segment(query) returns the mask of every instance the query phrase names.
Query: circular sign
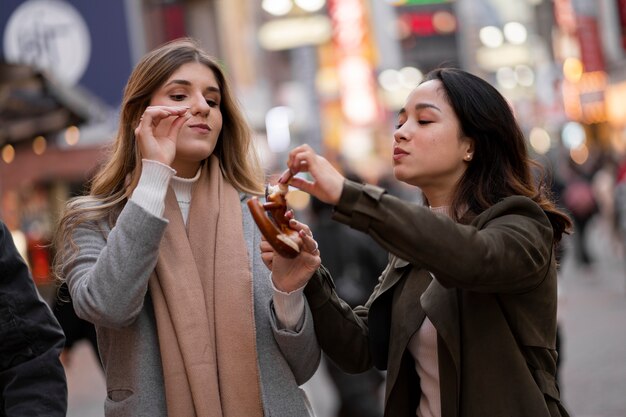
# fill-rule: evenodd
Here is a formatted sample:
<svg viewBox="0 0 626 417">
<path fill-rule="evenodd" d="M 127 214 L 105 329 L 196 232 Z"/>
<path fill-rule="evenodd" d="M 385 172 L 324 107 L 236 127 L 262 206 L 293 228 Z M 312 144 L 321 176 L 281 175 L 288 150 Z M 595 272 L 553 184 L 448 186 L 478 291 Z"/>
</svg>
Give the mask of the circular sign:
<svg viewBox="0 0 626 417">
<path fill-rule="evenodd" d="M 20 5 L 9 18 L 4 34 L 4 47 L 5 59 L 9 62 L 30 65 L 50 73 L 58 80 L 67 85 L 73 85 L 77 83 L 85 72 L 90 59 L 91 47 L 90 35 L 84 20 L 78 11 L 67 2 L 56 0 L 29 0 Z"/>
</svg>

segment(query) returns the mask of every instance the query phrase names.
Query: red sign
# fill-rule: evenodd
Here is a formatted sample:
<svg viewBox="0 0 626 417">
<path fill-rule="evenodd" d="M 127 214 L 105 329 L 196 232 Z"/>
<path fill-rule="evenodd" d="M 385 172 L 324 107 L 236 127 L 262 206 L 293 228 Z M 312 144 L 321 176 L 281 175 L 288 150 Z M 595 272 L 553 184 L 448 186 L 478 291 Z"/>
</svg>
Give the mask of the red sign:
<svg viewBox="0 0 626 417">
<path fill-rule="evenodd" d="M 580 15 L 577 18 L 577 36 L 579 41 L 581 53 L 581 60 L 583 64 L 584 72 L 600 71 L 604 71 L 605 67 L 602 45 L 599 34 L 597 21 L 595 17 Z"/>
<path fill-rule="evenodd" d="M 411 32 L 419 36 L 431 36 L 437 34 L 433 21 L 433 13 L 406 13 L 401 16 L 401 19 L 411 28 Z"/>
</svg>

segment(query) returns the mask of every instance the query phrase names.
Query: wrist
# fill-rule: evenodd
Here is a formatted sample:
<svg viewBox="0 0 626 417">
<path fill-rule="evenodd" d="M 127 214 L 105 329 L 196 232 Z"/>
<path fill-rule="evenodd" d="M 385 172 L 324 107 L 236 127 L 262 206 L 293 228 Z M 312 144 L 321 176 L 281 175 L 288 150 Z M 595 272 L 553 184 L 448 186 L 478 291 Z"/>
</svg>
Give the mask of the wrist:
<svg viewBox="0 0 626 417">
<path fill-rule="evenodd" d="M 278 282 L 273 279 L 272 280 L 272 285 L 274 289 L 275 290 L 279 292 L 284 294 L 288 294 L 292 293 L 302 287 L 304 287 L 293 283 L 289 284 L 289 283 Z"/>
<path fill-rule="evenodd" d="M 343 191 L 345 178 L 342 176 L 338 176 L 337 181 L 336 180 L 334 189 L 331 195 L 330 196 L 332 201 L 328 202 L 332 205 L 337 205 L 339 202 Z"/>
</svg>

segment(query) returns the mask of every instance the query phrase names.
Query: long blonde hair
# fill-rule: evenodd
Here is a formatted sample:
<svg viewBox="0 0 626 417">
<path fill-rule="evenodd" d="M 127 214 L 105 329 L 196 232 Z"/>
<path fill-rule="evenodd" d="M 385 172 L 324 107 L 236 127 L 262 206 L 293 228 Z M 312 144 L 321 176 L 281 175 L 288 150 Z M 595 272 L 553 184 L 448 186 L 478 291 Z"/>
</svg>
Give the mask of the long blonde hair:
<svg viewBox="0 0 626 417">
<path fill-rule="evenodd" d="M 72 238 L 74 228 L 85 222 L 95 225 L 104 221 L 112 228 L 120 212 L 126 203 L 138 181 L 141 171 L 141 156 L 135 138 L 134 130 L 155 91 L 166 82 L 177 69 L 186 63 L 195 62 L 206 65 L 214 73 L 221 92 L 220 108 L 223 116 L 223 125 L 213 154 L 219 158 L 224 178 L 239 191 L 252 194 L 261 194 L 263 187 L 263 174 L 252 141 L 252 135 L 222 70 L 215 59 L 202 50 L 196 42 L 187 37 L 169 42 L 145 55 L 132 72 L 126 85 L 122 102 L 118 130 L 109 152 L 108 158 L 95 175 L 91 182 L 89 195 L 75 198 L 69 201 L 59 222 L 54 244 L 57 253 L 55 259 L 55 275 L 62 280 L 66 268 L 72 260 L 78 249 Z"/>
</svg>

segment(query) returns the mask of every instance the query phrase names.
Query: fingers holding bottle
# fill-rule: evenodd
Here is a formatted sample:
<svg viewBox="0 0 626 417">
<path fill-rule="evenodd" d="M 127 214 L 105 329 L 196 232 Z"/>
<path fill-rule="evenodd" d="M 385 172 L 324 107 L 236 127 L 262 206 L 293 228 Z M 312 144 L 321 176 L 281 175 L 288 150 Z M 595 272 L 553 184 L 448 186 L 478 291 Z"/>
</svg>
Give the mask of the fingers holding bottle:
<svg viewBox="0 0 626 417">
<path fill-rule="evenodd" d="M 142 158 L 158 161 L 167 165 L 171 165 L 176 153 L 176 146 L 178 134 L 185 121 L 191 116 L 188 111 L 190 107 L 182 106 L 148 106 L 145 110 L 140 119 L 139 123 L 134 132 L 138 143 Z"/>
</svg>

